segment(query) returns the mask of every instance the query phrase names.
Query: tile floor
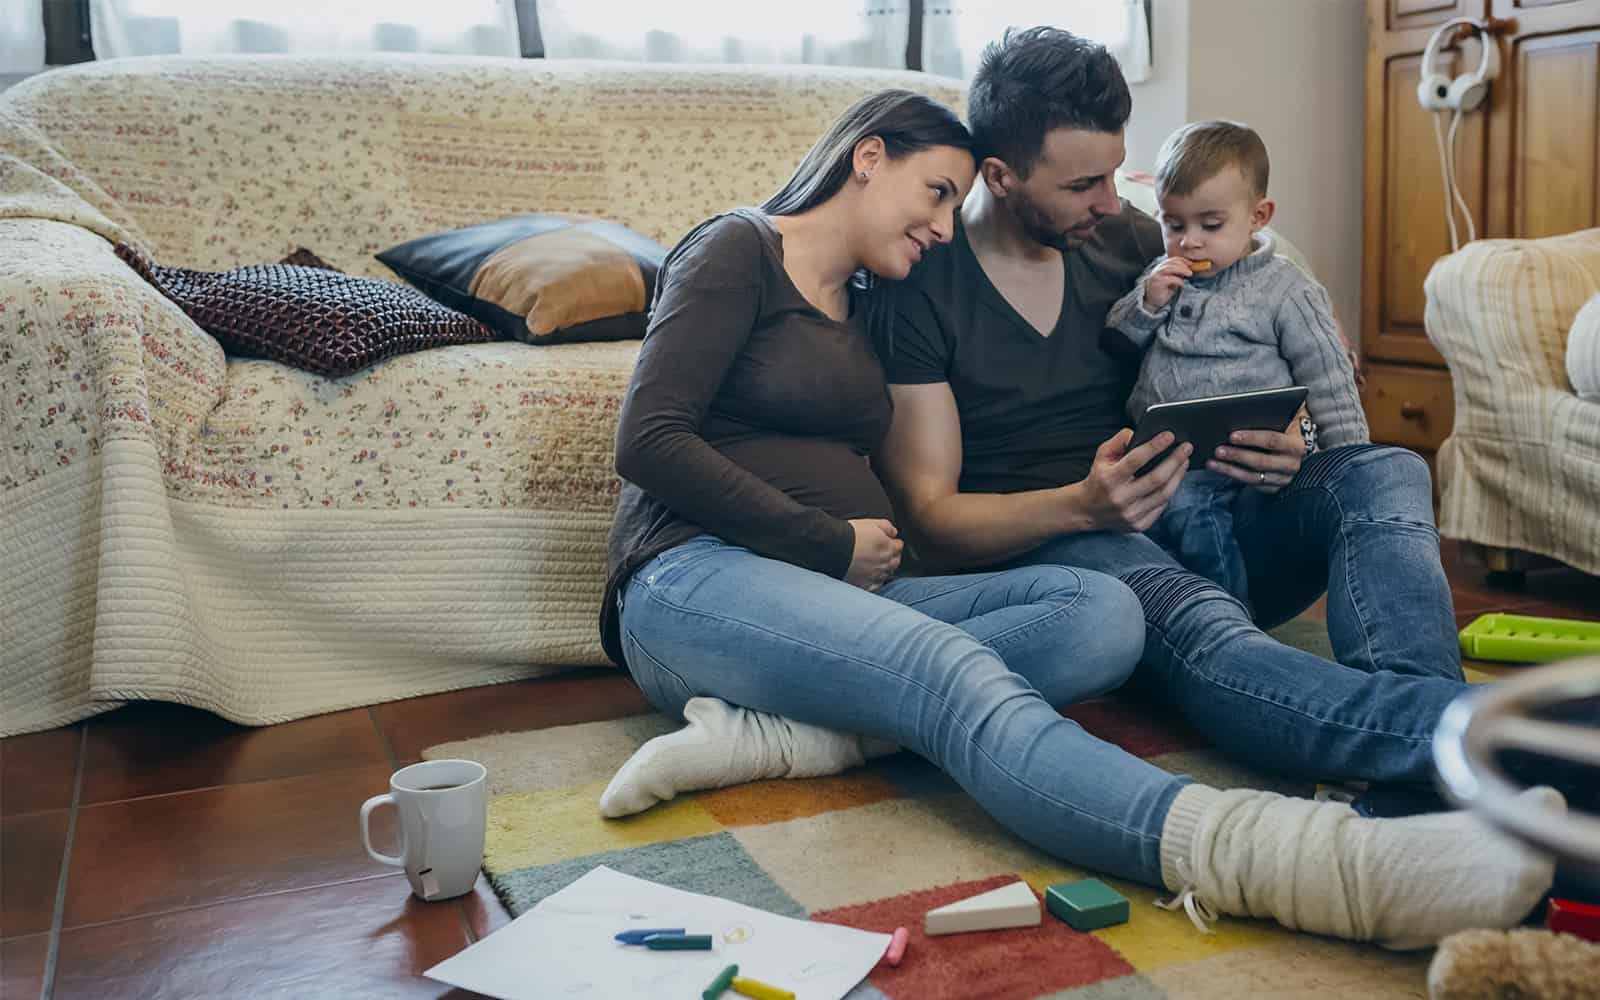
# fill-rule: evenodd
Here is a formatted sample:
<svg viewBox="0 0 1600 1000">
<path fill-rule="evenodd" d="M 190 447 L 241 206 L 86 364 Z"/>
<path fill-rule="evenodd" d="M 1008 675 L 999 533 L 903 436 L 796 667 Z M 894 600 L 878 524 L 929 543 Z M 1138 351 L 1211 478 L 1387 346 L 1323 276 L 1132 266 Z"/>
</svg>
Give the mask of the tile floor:
<svg viewBox="0 0 1600 1000">
<path fill-rule="evenodd" d="M 417 974 L 507 921 L 507 913 L 481 878 L 476 893 L 455 901 L 427 905 L 411 899 L 403 875 L 369 860 L 361 846 L 355 820 L 361 802 L 385 790 L 388 774 L 434 744 L 493 732 L 555 726 L 635 714 L 649 709 L 626 677 L 614 671 L 586 670 L 554 678 L 412 699 L 259 729 L 240 728 L 197 710 L 158 704 L 131 706 L 63 729 L 0 740 L 0 997 L 10 998 L 411 997 L 465 997 Z M 1521 591 L 1495 589 L 1446 549 L 1446 563 L 1461 625 L 1489 609 L 1600 619 L 1600 580 L 1563 569 L 1533 573 Z M 377 831 L 381 843 L 392 843 L 392 828 Z"/>
</svg>

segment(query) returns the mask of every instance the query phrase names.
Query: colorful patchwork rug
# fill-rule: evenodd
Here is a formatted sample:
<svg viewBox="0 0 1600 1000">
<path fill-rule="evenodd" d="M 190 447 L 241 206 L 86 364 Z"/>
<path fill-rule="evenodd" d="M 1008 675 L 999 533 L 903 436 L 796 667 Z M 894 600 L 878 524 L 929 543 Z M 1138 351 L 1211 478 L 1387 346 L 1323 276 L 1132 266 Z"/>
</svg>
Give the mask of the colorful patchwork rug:
<svg viewBox="0 0 1600 1000">
<path fill-rule="evenodd" d="M 599 817 L 597 800 L 615 770 L 643 742 L 675 727 L 660 714 L 493 736 L 428 748 L 427 758 L 464 757 L 484 762 L 490 775 L 489 829 L 484 865 L 492 885 L 514 916 L 599 865 L 687 890 L 715 895 L 785 915 L 886 932 L 905 925 L 912 937 L 900 967 L 880 966 L 849 995 L 849 1000 L 1027 1000 L 1048 997 L 1100 1000 L 1269 997 L 1424 997 L 1428 952 L 1403 954 L 1287 931 L 1269 923 L 1225 917 L 1208 936 L 1198 933 L 1185 915 L 1156 908 L 1161 892 L 1122 880 L 1103 879 L 1131 900 L 1127 924 L 1081 934 L 1046 913 L 1041 927 L 926 938 L 921 931 L 925 911 L 1022 878 L 1040 894 L 1052 883 L 1095 875 L 1063 864 L 1004 831 L 949 779 L 917 756 L 901 752 L 833 777 L 761 782 L 684 796 L 622 821 Z M 1093 733 L 1163 767 L 1221 787 L 1259 787 L 1306 796 L 1311 786 L 1246 771 L 1209 749 L 1196 734 L 1135 704 L 1112 698 L 1075 706 L 1065 713 Z M 1327 655 L 1322 623 L 1298 619 L 1277 633 L 1280 638 Z"/>
</svg>

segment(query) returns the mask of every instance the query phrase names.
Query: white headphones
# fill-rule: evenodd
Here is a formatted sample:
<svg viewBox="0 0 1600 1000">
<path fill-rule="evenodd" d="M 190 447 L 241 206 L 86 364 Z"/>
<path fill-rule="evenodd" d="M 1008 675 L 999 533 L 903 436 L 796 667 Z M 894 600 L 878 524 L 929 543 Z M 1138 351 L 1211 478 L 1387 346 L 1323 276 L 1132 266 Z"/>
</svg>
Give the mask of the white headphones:
<svg viewBox="0 0 1600 1000">
<path fill-rule="evenodd" d="M 1443 23 L 1430 37 L 1423 54 L 1417 96 L 1422 107 L 1432 111 L 1447 110 L 1469 112 L 1478 107 L 1488 95 L 1490 81 L 1497 77 L 1500 69 L 1498 44 L 1484 23 L 1473 18 L 1454 18 Z M 1448 39 L 1460 26 L 1472 26 L 1480 40 L 1481 56 L 1476 70 L 1466 75 L 1451 77 L 1437 71 L 1435 65 Z"/>
</svg>

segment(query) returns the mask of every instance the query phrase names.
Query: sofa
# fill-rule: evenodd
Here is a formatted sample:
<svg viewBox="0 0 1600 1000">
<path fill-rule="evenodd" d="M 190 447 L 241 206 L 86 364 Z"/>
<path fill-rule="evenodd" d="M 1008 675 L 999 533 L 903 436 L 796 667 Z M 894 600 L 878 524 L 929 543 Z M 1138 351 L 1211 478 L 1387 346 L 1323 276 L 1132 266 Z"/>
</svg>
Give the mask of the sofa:
<svg viewBox="0 0 1600 1000">
<path fill-rule="evenodd" d="M 1545 238 L 1481 240 L 1437 261 L 1426 279 L 1425 329 L 1451 371 L 1455 408 L 1454 427 L 1438 453 L 1441 535 L 1464 542 L 1489 568 L 1512 576 L 1551 560 L 1600 575 L 1600 395 L 1600 307 L 1584 308 L 1600 291 L 1600 228 Z"/>
<path fill-rule="evenodd" d="M 0 736 L 58 726 L 136 700 L 179 701 L 245 724 L 265 724 L 365 704 L 606 664 L 596 628 L 605 575 L 605 541 L 619 485 L 613 469 L 613 429 L 639 342 L 454 346 L 402 355 L 342 378 L 324 378 L 268 361 L 234 358 L 112 252 L 123 241 L 165 264 L 212 271 L 273 261 L 302 246 L 348 274 L 395 279 L 372 254 L 418 236 L 524 213 L 569 211 L 617 221 L 667 246 L 712 212 L 759 201 L 778 187 L 826 125 L 857 96 L 887 86 L 909 87 L 961 107 L 961 83 L 919 73 L 824 67 L 745 67 L 395 56 L 156 57 L 85 64 L 36 76 L 0 95 L 0 391 L 7 402 L 0 431 Z M 1123 185 L 1133 203 L 1154 210 L 1147 177 Z M 1280 252 L 1305 262 L 1280 236 Z"/>
<path fill-rule="evenodd" d="M 114 242 L 131 243 L 162 263 L 209 270 L 274 261 L 302 245 L 349 274 L 395 278 L 371 255 L 413 237 L 512 215 L 560 210 L 616 220 L 668 246 L 704 216 L 773 192 L 830 120 L 858 95 L 892 85 L 959 102 L 959 83 L 917 73 L 819 67 L 775 69 L 447 57 L 269 57 L 149 58 L 86 64 L 33 77 L 0 95 L 0 422 L 0 736 L 57 726 L 139 698 L 183 702 L 249 725 L 606 662 L 596 632 L 607 534 L 618 485 L 612 465 L 612 431 L 639 342 L 463 345 L 403 355 L 335 380 L 264 361 L 235 359 L 113 254 Z"/>
</svg>

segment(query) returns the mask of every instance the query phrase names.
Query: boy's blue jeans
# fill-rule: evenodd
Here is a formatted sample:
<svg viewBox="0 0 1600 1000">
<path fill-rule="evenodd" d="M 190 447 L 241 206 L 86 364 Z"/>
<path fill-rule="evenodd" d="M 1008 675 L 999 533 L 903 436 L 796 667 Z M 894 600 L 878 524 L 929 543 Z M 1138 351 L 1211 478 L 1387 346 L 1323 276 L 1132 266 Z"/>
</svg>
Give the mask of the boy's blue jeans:
<svg viewBox="0 0 1600 1000">
<path fill-rule="evenodd" d="M 1248 573 L 1241 548 L 1234 534 L 1233 504 L 1245 489 L 1238 481 L 1206 469 L 1196 469 L 1186 473 L 1179 488 L 1160 517 L 1146 533 L 1187 569 L 1214 582 L 1246 606 L 1250 606 Z"/>
</svg>

